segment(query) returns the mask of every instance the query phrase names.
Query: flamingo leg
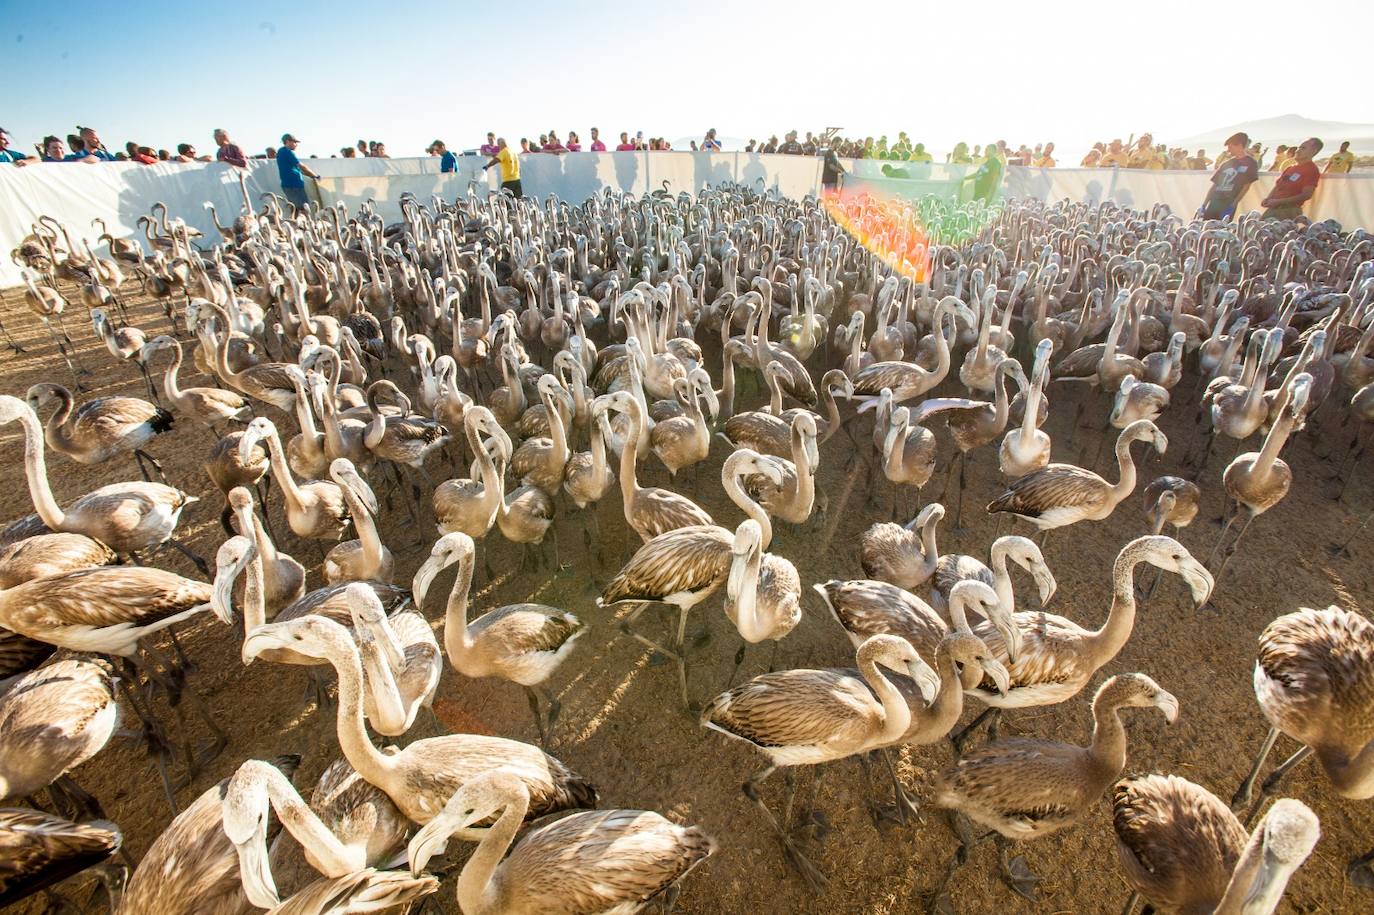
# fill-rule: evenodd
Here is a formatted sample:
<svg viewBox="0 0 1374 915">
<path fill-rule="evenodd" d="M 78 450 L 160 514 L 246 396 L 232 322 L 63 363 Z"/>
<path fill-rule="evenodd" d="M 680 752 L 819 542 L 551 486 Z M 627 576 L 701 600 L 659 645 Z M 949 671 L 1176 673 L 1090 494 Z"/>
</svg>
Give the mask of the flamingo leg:
<svg viewBox="0 0 1374 915">
<path fill-rule="evenodd" d="M 1251 802 L 1253 788 L 1263 764 L 1272 750 L 1279 734 L 1277 729 L 1271 728 L 1266 737 L 1247 777 L 1234 794 L 1230 804 L 1232 808 L 1247 806 Z"/>
<path fill-rule="evenodd" d="M 743 786 L 742 791 L 758 808 L 774 831 L 783 848 L 787 863 L 804 878 L 814 893 L 824 889 L 828 882 L 824 875 L 804 856 L 796 846 L 795 842 L 760 796 L 758 788 L 776 769 L 776 765 L 770 765 L 749 779 Z M 791 798 L 789 791 L 789 807 Z"/>
</svg>

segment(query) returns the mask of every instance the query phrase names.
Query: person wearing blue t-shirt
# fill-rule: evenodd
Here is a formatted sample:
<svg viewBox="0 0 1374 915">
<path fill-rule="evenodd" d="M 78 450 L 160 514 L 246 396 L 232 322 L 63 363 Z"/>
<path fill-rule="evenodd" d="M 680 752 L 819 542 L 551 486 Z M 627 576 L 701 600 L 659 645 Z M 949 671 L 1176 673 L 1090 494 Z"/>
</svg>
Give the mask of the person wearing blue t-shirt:
<svg viewBox="0 0 1374 915">
<path fill-rule="evenodd" d="M 0 163 L 12 163 L 20 167 L 30 164 L 31 158 L 26 154 L 11 147 L 12 138 L 4 128 L 0 128 Z"/>
<path fill-rule="evenodd" d="M 320 176 L 301 162 L 295 151 L 300 141 L 291 134 L 287 133 L 282 135 L 282 147 L 277 151 L 276 160 L 283 194 L 296 210 L 304 210 L 309 202 L 302 175 L 318 180 Z"/>
<path fill-rule="evenodd" d="M 441 173 L 453 173 L 457 171 L 457 158 L 455 154 L 447 149 L 445 143 L 440 140 L 436 140 L 432 143 L 431 148 L 435 154 L 439 155 L 441 159 L 440 166 Z"/>
<path fill-rule="evenodd" d="M 105 148 L 96 130 L 89 127 L 78 127 L 78 132 L 84 144 L 85 152 L 84 156 L 103 162 L 114 162 L 118 160 L 114 153 Z"/>
</svg>

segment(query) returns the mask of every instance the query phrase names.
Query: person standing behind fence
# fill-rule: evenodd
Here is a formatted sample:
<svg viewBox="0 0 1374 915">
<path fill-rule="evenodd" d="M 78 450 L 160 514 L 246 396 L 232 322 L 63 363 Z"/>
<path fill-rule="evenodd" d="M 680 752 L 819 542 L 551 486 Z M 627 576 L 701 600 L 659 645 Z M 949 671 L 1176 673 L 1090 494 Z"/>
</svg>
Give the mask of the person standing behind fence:
<svg viewBox="0 0 1374 915">
<path fill-rule="evenodd" d="M 1350 141 L 1343 141 L 1340 146 L 1339 151 L 1329 158 L 1324 169 L 1324 174 L 1345 174 L 1350 172 L 1355 164 L 1356 158 L 1354 154 L 1349 152 Z"/>
<path fill-rule="evenodd" d="M 276 153 L 276 159 L 283 195 L 298 210 L 305 210 L 309 201 L 305 189 L 303 175 L 318 181 L 320 176 L 301 162 L 295 152 L 299 144 L 299 140 L 289 133 L 282 135 L 282 147 Z"/>
<path fill-rule="evenodd" d="M 30 162 L 30 157 L 21 151 L 11 148 L 12 139 L 8 132 L 0 127 L 0 163 L 11 163 L 19 167 L 27 166 Z"/>
<path fill-rule="evenodd" d="M 85 154 L 103 162 L 110 162 L 117 161 L 117 157 L 107 149 L 103 145 L 96 130 L 92 128 L 78 126 L 78 132 L 83 143 Z"/>
<path fill-rule="evenodd" d="M 705 137 L 701 145 L 702 151 L 708 151 L 717 152 L 721 151 L 721 143 L 717 140 L 715 128 L 711 128 L 706 132 Z"/>
<path fill-rule="evenodd" d="M 594 152 L 605 152 L 606 148 L 605 143 L 599 139 L 599 129 L 593 126 L 590 130 L 591 141 L 589 151 Z"/>
<path fill-rule="evenodd" d="M 501 189 L 508 191 L 517 199 L 523 197 L 520 175 L 520 166 L 519 159 L 508 146 L 505 138 L 501 137 L 497 141 L 498 151 L 483 168 L 484 172 L 494 166 L 498 166 L 501 178 Z"/>
<path fill-rule="evenodd" d="M 457 171 L 457 158 L 455 154 L 448 150 L 445 143 L 441 140 L 436 139 L 431 145 L 431 151 L 440 157 L 440 169 L 441 173 L 453 173 Z"/>
<path fill-rule="evenodd" d="M 1244 133 L 1235 133 L 1226 142 L 1226 158 L 1218 166 L 1211 179 L 1212 186 L 1197 215 L 1202 219 L 1227 220 L 1233 215 L 1240 200 L 1248 188 L 1258 178 L 1259 164 L 1248 152 L 1249 137 Z"/>
<path fill-rule="evenodd" d="M 1263 217 L 1267 219 L 1292 219 L 1302 215 L 1303 205 L 1314 195 L 1320 180 L 1320 172 L 1312 160 L 1321 149 L 1323 144 L 1318 138 L 1310 138 L 1295 148 L 1290 148 L 1289 155 L 1293 157 L 1293 163 L 1285 168 L 1268 195 L 1261 203 L 1264 208 Z"/>
<path fill-rule="evenodd" d="M 247 168 L 247 159 L 240 147 L 232 143 L 227 133 L 223 128 L 213 130 L 213 138 L 218 148 L 216 154 L 216 160 L 241 168 Z"/>
</svg>

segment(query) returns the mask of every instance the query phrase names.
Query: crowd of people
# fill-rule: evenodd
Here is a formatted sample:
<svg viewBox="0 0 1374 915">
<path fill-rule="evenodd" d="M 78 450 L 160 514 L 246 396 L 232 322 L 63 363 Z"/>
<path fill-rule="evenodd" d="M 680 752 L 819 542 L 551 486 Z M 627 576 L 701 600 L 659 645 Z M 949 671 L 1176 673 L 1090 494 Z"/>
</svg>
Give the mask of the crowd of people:
<svg viewBox="0 0 1374 915">
<path fill-rule="evenodd" d="M 0 162 L 24 165 L 40 162 L 98 162 L 129 161 L 142 163 L 223 161 L 243 168 L 250 159 L 276 159 L 281 147 L 267 147 L 263 153 L 249 156 L 230 140 L 225 129 L 214 130 L 216 155 L 202 155 L 192 143 L 178 143 L 174 149 L 156 149 L 129 140 L 120 151 L 107 149 L 94 128 L 80 127 L 64 138 L 51 134 L 35 145 L 37 156 L 15 148 L 12 137 L 0 128 Z M 887 136 L 847 138 L 828 131 L 820 134 L 791 130 L 780 140 L 775 134 L 761 142 L 751 138 L 741 150 L 750 154 L 833 155 L 838 158 L 873 159 L 920 164 L 938 161 L 922 142 L 912 140 L 904 130 L 890 143 Z M 1135 169 L 1206 170 L 1223 166 L 1229 154 L 1224 150 L 1213 160 L 1203 148 L 1190 155 L 1187 149 L 1156 144 L 1148 132 L 1139 138 L 1096 142 L 1078 164 L 1082 167 L 1115 167 Z M 645 137 L 643 132 L 620 132 L 613 146 L 602 140 L 599 129 L 593 126 L 585 143 L 576 131 L 569 131 L 563 141 L 557 130 L 519 139 L 518 154 L 547 153 L 674 150 L 671 142 L 663 137 Z M 1053 141 L 1011 148 L 1004 139 L 982 145 L 957 142 L 943 158 L 945 164 L 981 166 L 996 158 L 1002 166 L 1049 168 L 1058 165 Z M 1262 172 L 1280 173 L 1297 162 L 1297 146 L 1277 145 L 1272 154 L 1257 141 L 1246 148 Z M 389 158 L 384 141 L 359 139 L 355 145 L 343 147 L 330 157 L 355 158 Z M 1345 142 L 1321 164 L 1322 174 L 1349 173 L 1360 161 Z M 424 151 L 441 159 L 441 171 L 457 171 L 457 154 L 436 138 Z M 690 140 L 687 147 L 693 151 L 721 151 L 723 147 L 715 129 L 709 129 L 700 141 Z M 474 153 L 490 158 L 498 153 L 497 135 L 491 131 Z"/>
<path fill-rule="evenodd" d="M 1205 149 L 1197 149 L 1193 156 L 1182 147 L 1166 148 L 1166 144 L 1155 144 L 1152 135 L 1146 133 L 1137 140 L 1132 137 L 1124 143 L 1119 139 L 1096 143 L 1081 160 L 1080 167 L 1115 167 L 1135 169 L 1172 170 L 1206 170 L 1213 167 L 1220 169 L 1234 154 L 1230 148 L 1230 139 L 1214 161 L 1208 157 Z M 1256 164 L 1258 170 L 1281 173 L 1298 162 L 1299 146 L 1277 145 L 1267 168 L 1262 165 L 1269 151 L 1258 142 L 1251 142 L 1247 135 L 1245 152 Z M 1328 157 L 1321 171 L 1327 174 L 1349 173 L 1357 163 L 1357 156 L 1349 151 L 1350 141 L 1344 141 L 1337 152 Z"/>
<path fill-rule="evenodd" d="M 1213 170 L 1211 189 L 1198 212 L 1210 218 L 1229 218 L 1247 189 L 1262 172 L 1279 173 L 1272 190 L 1262 202 L 1267 215 L 1283 218 L 1296 215 L 1315 192 L 1322 174 L 1348 174 L 1358 162 L 1347 140 L 1319 168 L 1316 159 L 1324 144 L 1313 137 L 1296 146 L 1278 145 L 1266 169 L 1267 150 L 1242 132 L 1231 136 L 1214 162 L 1202 148 L 1190 157 L 1185 149 L 1156 143 L 1148 132 L 1139 138 L 1096 143 L 1080 162 L 1080 166 L 1137 169 Z M 819 135 L 807 130 L 803 140 L 796 129 L 761 143 L 751 138 L 742 150 L 747 153 L 824 156 L 823 185 L 834 189 L 845 171 L 840 158 L 871 158 L 918 164 L 934 162 L 934 156 L 902 131 L 890 145 L 886 136 L 846 139 L 830 129 Z M 37 147 L 39 154 L 33 157 L 13 147 L 12 137 L 0 127 L 0 162 L 23 166 L 38 162 L 80 162 L 92 164 L 112 161 L 193 163 L 213 161 L 189 143 L 178 143 L 175 155 L 129 141 L 121 152 L 107 149 L 95 128 L 79 127 L 64 139 L 47 135 Z M 1002 139 L 970 149 L 964 141 L 956 144 L 944 158 L 949 164 L 975 166 L 965 180 L 973 182 L 972 197 L 992 200 L 1007 166 L 1056 167 L 1054 142 L 1011 148 Z M 491 131 L 475 152 L 487 158 L 483 171 L 498 168 L 502 187 L 516 196 L 522 196 L 520 161 L 521 155 L 612 151 L 594 126 L 585 147 L 577 131 L 568 131 L 566 142 L 552 129 L 533 140 L 522 136 L 517 150 Z M 308 199 L 303 178 L 319 177 L 296 153 L 300 141 L 290 133 L 283 134 L 280 147 L 268 147 L 263 154 L 249 157 L 222 127 L 213 131 L 214 160 L 245 168 L 250 157 L 276 160 L 284 196 L 294 205 L 304 206 Z M 622 131 L 613 151 L 671 150 L 667 139 Z M 384 142 L 359 140 L 336 154 L 344 158 L 390 158 Z M 424 151 L 440 160 L 440 172 L 457 172 L 459 156 L 437 138 Z M 693 151 L 722 151 L 715 128 L 688 144 Z M 893 177 L 912 177 L 906 169 L 884 164 L 883 173 Z"/>
</svg>

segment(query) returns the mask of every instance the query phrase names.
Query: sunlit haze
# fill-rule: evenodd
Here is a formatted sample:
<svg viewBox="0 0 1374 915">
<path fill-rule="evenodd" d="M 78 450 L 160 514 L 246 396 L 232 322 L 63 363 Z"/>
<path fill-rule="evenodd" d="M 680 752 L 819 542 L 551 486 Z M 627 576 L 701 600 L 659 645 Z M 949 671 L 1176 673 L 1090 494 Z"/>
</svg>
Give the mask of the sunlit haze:
<svg viewBox="0 0 1374 915">
<path fill-rule="evenodd" d="M 1166 2 L 1129 6 L 1082 2 L 978 3 L 697 3 L 640 6 L 618 3 L 428 4 L 235 3 L 231 4 L 3 3 L 7 92 L 0 120 L 25 150 L 47 133 L 66 135 L 77 124 L 94 125 L 111 148 L 130 139 L 157 148 L 185 141 L 211 151 L 211 129 L 223 125 L 250 154 L 277 143 L 284 130 L 303 138 L 302 153 L 326 156 L 359 139 L 383 140 L 392 156 L 418 155 L 437 136 L 456 149 L 477 146 L 488 129 L 515 140 L 548 131 L 599 129 L 608 141 L 624 130 L 684 141 L 714 126 L 732 148 L 750 138 L 837 125 L 849 136 L 908 133 L 941 155 L 956 141 L 1055 142 L 1068 155 L 1096 140 L 1151 131 L 1161 143 L 1232 123 L 1292 113 L 1329 121 L 1374 122 L 1368 81 L 1361 79 L 1374 5 L 1339 0 L 1319 6 Z"/>
</svg>

